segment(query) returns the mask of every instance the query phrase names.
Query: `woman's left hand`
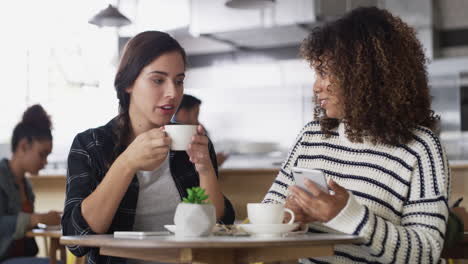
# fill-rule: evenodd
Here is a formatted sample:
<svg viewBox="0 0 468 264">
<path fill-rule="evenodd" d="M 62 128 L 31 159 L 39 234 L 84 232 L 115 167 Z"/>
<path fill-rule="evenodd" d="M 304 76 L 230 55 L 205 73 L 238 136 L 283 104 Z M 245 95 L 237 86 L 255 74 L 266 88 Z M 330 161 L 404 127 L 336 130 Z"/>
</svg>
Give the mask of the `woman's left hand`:
<svg viewBox="0 0 468 264">
<path fill-rule="evenodd" d="M 187 152 L 189 156 L 191 162 L 195 164 L 196 169 L 199 174 L 214 171 L 214 169 L 210 157 L 208 147 L 208 143 L 209 141 L 202 126 L 198 124 L 197 130 L 197 134 L 192 137 L 192 141 L 189 146 Z"/>
<path fill-rule="evenodd" d="M 339 213 L 346 205 L 349 198 L 348 192 L 342 187 L 332 180 L 329 181 L 329 187 L 334 193 L 333 195 L 323 191 L 316 184 L 309 180 L 305 180 L 305 185 L 311 194 L 296 186 L 289 187 L 295 201 L 301 207 L 303 212 L 308 215 L 307 219 L 311 222 L 314 221 L 327 222 L 336 217 Z"/>
</svg>

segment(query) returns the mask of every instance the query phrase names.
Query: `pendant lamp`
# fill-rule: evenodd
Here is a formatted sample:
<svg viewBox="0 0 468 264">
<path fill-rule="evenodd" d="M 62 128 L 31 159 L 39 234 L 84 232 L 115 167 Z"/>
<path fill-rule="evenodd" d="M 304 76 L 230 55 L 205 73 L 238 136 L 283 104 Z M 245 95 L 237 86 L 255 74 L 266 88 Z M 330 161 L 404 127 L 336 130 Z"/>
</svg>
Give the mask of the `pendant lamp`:
<svg viewBox="0 0 468 264">
<path fill-rule="evenodd" d="M 121 27 L 129 24 L 132 22 L 126 17 L 120 13 L 118 9 L 109 4 L 108 7 L 102 10 L 88 21 L 91 24 L 93 24 L 99 27 Z"/>
</svg>

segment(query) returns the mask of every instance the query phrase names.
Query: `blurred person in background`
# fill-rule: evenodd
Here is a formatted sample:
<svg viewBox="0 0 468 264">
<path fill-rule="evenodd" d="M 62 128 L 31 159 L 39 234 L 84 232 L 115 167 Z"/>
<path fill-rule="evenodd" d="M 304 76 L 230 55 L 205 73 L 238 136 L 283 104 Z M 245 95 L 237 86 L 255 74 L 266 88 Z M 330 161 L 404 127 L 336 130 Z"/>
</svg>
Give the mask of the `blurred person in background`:
<svg viewBox="0 0 468 264">
<path fill-rule="evenodd" d="M 169 124 L 182 99 L 186 66 L 186 55 L 184 50 L 176 40 L 166 33 L 157 31 L 147 31 L 138 34 L 126 44 L 115 78 L 114 84 L 119 102 L 119 115 L 103 126 L 87 130 L 77 135 L 72 144 L 68 159 L 66 199 L 62 223 L 64 235 L 111 234 L 115 231 L 163 231 L 165 225 L 173 223 L 176 207 L 187 194 L 187 188 L 199 186 L 205 189 L 211 203 L 215 206 L 217 221 L 227 224 L 232 224 L 235 217 L 232 205 L 222 193 L 219 185 L 215 152 L 212 144 L 200 125 L 197 129 L 197 133 L 186 151 L 170 151 L 171 138 L 164 132 L 164 126 Z M 122 263 L 122 259 L 98 254 L 100 249 L 74 246 L 69 248 L 72 253 L 78 256 L 88 255 L 88 263 Z M 128 259 L 125 263 L 144 263 L 143 261 Z"/>
<path fill-rule="evenodd" d="M 52 145 L 51 122 L 48 115 L 40 105 L 33 105 L 25 111 L 21 122 L 14 128 L 11 145 L 12 153 L 11 160 L 6 159 L 0 160 L 0 256 L 3 264 L 49 263 L 49 258 L 38 258 L 32 257 L 37 254 L 38 249 L 34 238 L 25 237 L 25 233 L 40 223 L 48 225 L 58 225 L 60 222 L 60 213 L 53 211 L 44 214 L 34 213 L 34 203 L 35 197 L 30 183 L 25 174 L 37 175 L 39 171 L 47 164 L 47 158 L 52 150 Z"/>
<path fill-rule="evenodd" d="M 201 107 L 202 101 L 198 98 L 188 94 L 184 94 L 182 100 L 178 109 L 174 117 L 174 121 L 180 123 L 185 124 L 198 125 L 202 125 L 199 121 L 200 105 Z M 225 153 L 221 152 L 216 153 L 218 166 L 221 166 L 228 157 Z M 208 133 L 205 128 L 205 132 L 208 136 Z"/>
<path fill-rule="evenodd" d="M 198 98 L 194 96 L 186 94 L 184 94 L 178 109 L 175 115 L 175 121 L 180 123 L 187 124 L 196 125 L 200 124 L 199 121 L 199 116 L 200 108 L 202 101 Z"/>
<path fill-rule="evenodd" d="M 373 7 L 355 9 L 339 19 L 315 28 L 301 46 L 301 54 L 308 61 L 315 72 L 315 82 L 313 88 L 316 102 L 314 120 L 303 128 L 263 202 L 268 203 L 282 203 L 296 213 L 296 219 L 303 223 L 321 223 L 310 228 L 310 232 L 340 232 L 362 237 L 362 243 L 351 245 L 339 245 L 335 247 L 333 256 L 314 259 L 301 259 L 302 263 L 441 263 L 440 256 L 444 242 L 449 209 L 450 174 L 446 155 L 434 130 L 437 124 L 437 117 L 432 110 L 426 70 L 426 58 L 413 28 L 387 11 Z M 292 170 L 294 166 L 322 170 L 327 177 L 329 187 L 333 192 L 324 191 L 311 181 L 306 181 L 307 191 L 297 188 Z"/>
</svg>

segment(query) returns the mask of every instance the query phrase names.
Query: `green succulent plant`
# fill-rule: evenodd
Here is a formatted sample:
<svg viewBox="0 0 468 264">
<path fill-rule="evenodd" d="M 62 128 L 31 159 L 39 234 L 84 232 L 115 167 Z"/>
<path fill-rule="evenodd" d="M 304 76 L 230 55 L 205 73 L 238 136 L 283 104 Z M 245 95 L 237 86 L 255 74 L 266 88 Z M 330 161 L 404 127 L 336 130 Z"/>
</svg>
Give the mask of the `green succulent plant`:
<svg viewBox="0 0 468 264">
<path fill-rule="evenodd" d="M 187 189 L 188 196 L 182 199 L 184 203 L 199 204 L 206 204 L 210 201 L 207 201 L 209 195 L 205 194 L 205 189 L 204 189 L 200 187 L 193 187 Z"/>
</svg>

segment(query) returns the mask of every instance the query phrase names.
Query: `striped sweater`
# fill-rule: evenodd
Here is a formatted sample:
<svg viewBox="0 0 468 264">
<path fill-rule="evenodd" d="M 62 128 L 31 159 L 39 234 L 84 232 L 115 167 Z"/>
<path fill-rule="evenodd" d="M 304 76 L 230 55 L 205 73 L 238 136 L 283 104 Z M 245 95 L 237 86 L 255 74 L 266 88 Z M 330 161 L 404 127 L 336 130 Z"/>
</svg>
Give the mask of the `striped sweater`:
<svg viewBox="0 0 468 264">
<path fill-rule="evenodd" d="M 264 199 L 264 203 L 284 203 L 288 193 L 287 187 L 296 183 L 291 172 L 292 167 L 317 168 L 325 172 L 327 179 L 331 178 L 349 191 L 350 197 L 344 209 L 334 218 L 318 227 L 314 227 L 311 231 L 319 232 L 331 228 L 349 234 L 357 235 L 364 238 L 364 243 L 357 245 L 340 245 L 335 247 L 334 256 L 322 258 L 300 260 L 304 263 L 440 263 L 439 257 L 442 250 L 448 214 L 448 198 L 450 187 L 450 175 L 445 154 L 438 138 L 429 129 L 422 127 L 415 129 L 412 141 L 406 145 L 392 146 L 367 142 L 353 143 L 346 138 L 343 123 L 336 129 L 330 138 L 325 138 L 317 121 L 308 124 L 303 128 L 274 182 Z"/>
</svg>

